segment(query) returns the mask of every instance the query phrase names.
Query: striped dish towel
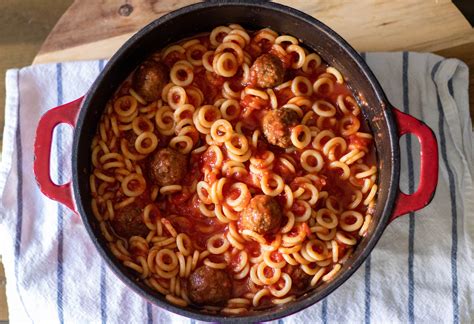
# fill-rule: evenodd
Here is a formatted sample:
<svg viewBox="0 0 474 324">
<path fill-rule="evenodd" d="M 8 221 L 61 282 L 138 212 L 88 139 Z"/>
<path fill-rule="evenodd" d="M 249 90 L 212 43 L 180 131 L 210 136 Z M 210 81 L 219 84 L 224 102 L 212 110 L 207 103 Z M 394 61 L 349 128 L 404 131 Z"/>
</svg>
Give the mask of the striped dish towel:
<svg viewBox="0 0 474 324">
<path fill-rule="evenodd" d="M 405 53 L 370 53 L 364 56 L 385 90 L 391 103 L 403 111 L 425 121 L 436 133 L 440 146 L 440 174 L 437 192 L 431 204 L 423 210 L 398 219 L 388 226 L 378 244 L 363 266 L 342 286 L 323 301 L 301 312 L 278 321 L 278 323 L 415 323 L 470 323 L 474 322 L 473 289 L 473 256 L 474 210 L 472 130 L 468 106 L 468 69 L 462 62 L 429 54 Z M 186 318 L 172 314 L 148 303 L 126 287 L 104 264 L 87 235 L 80 218 L 65 207 L 43 196 L 36 185 L 32 172 L 34 134 L 40 116 L 47 110 L 83 95 L 104 65 L 104 60 L 42 65 L 7 71 L 7 94 L 3 151 L 0 174 L 0 249 L 6 270 L 9 313 L 12 322 L 147 323 L 194 322 Z M 72 129 L 63 125 L 56 129 L 53 144 L 51 173 L 55 182 L 69 181 Z M 404 191 L 413 192 L 417 185 L 419 170 L 419 143 L 409 135 L 401 139 L 402 165 L 401 186 Z"/>
</svg>

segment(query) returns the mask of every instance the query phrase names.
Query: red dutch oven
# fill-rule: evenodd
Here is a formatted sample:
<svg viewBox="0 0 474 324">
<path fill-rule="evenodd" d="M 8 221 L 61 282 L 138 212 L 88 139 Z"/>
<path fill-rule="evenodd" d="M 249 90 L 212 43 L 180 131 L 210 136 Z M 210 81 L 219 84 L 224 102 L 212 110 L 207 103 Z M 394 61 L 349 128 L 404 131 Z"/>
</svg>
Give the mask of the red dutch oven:
<svg viewBox="0 0 474 324">
<path fill-rule="evenodd" d="M 159 18 L 142 29 L 123 45 L 111 59 L 85 96 L 67 104 L 55 108 L 45 113 L 38 124 L 34 149 L 34 172 L 40 189 L 46 196 L 63 204 L 80 215 L 92 241 L 107 264 L 124 283 L 140 295 L 158 306 L 181 315 L 205 321 L 218 321 L 249 322 L 266 321 L 292 314 L 318 302 L 337 288 L 356 271 L 373 249 L 388 224 L 398 217 L 426 206 L 431 200 L 436 189 L 438 173 L 438 152 L 436 139 L 431 129 L 421 121 L 394 108 L 388 101 L 376 78 L 356 51 L 335 32 L 319 21 L 299 11 L 279 4 L 249 1 L 220 2 L 216 3 L 201 3 L 183 8 Z M 357 247 L 352 256 L 333 280 L 303 294 L 293 302 L 231 318 L 216 314 L 206 314 L 192 306 L 181 308 L 171 304 L 161 295 L 137 280 L 136 275 L 122 265 L 109 251 L 91 209 L 91 195 L 88 181 L 91 170 L 91 142 L 107 102 L 126 77 L 151 53 L 181 39 L 203 32 L 208 32 L 217 26 L 236 22 L 249 30 L 269 27 L 278 32 L 292 35 L 302 40 L 304 45 L 320 54 L 323 59 L 343 73 L 362 109 L 364 116 L 374 136 L 378 165 L 378 194 L 373 221 L 366 236 Z M 53 184 L 49 171 L 53 129 L 60 123 L 65 123 L 74 127 L 74 135 L 71 160 L 72 180 L 64 185 Z M 400 167 L 399 137 L 409 133 L 415 135 L 420 143 L 420 178 L 418 190 L 409 196 L 399 190 Z"/>
</svg>

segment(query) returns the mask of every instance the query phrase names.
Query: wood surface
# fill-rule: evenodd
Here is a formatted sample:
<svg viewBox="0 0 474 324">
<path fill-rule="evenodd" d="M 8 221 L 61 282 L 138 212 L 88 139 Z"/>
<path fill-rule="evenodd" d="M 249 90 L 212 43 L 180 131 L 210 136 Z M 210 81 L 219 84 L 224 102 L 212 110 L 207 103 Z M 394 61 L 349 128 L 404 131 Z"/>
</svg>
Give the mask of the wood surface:
<svg viewBox="0 0 474 324">
<path fill-rule="evenodd" d="M 443 56 L 458 58 L 469 64 L 470 71 L 474 71 L 474 30 L 464 16 L 450 0 L 376 0 L 331 0 L 276 0 L 276 2 L 293 7 L 313 16 L 320 20 L 336 31 L 350 43 L 357 51 L 399 51 L 403 50 L 425 52 L 434 52 Z M 62 61 L 108 58 L 128 39 L 137 31 L 148 23 L 172 10 L 197 2 L 196 0 L 169 0 L 165 1 L 135 0 L 124 1 L 120 0 L 76 0 L 59 21 L 44 43 L 34 60 L 33 64 Z M 470 103 L 471 116 L 474 116 L 474 87 L 470 86 Z M 470 84 L 473 84 L 474 73 L 470 73 Z"/>
<path fill-rule="evenodd" d="M 349 0 L 318 1 L 296 0 L 277 0 L 275 1 L 296 8 L 317 18 L 335 30 L 359 51 L 392 51 L 401 50 L 424 51 L 435 51 L 474 42 L 474 32 L 469 23 L 450 0 L 405 0 L 401 1 L 385 0 L 361 0 L 357 1 Z M 102 1 L 90 0 L 76 0 L 66 13 L 62 17 L 42 46 L 33 63 L 41 63 L 59 61 L 103 58 L 109 57 L 135 32 L 153 20 L 170 11 L 195 2 L 195 0 L 179 0 L 159 1 L 131 0 L 126 2 L 117 0 Z"/>
</svg>

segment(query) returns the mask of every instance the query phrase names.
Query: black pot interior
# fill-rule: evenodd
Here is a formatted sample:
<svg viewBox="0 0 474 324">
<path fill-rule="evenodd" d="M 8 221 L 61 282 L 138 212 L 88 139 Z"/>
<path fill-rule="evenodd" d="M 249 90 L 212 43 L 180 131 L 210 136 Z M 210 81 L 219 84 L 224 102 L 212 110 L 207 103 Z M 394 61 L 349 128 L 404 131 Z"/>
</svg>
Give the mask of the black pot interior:
<svg viewBox="0 0 474 324">
<path fill-rule="evenodd" d="M 169 304 L 162 296 L 136 280 L 134 273 L 122 266 L 109 251 L 91 210 L 91 198 L 88 178 L 91 171 L 90 148 L 100 117 L 108 100 L 127 76 L 151 53 L 173 42 L 204 32 L 209 32 L 216 26 L 231 23 L 237 23 L 248 29 L 254 30 L 269 27 L 278 32 L 292 35 L 302 40 L 305 45 L 318 53 L 326 62 L 340 70 L 347 80 L 362 108 L 365 117 L 374 135 L 378 161 L 379 190 L 374 218 L 368 235 L 359 245 L 340 273 L 332 282 L 326 283 L 299 297 L 296 301 L 268 310 L 249 313 L 246 317 L 233 318 L 232 321 L 246 322 L 271 320 L 294 313 L 319 301 L 343 283 L 363 262 L 375 245 L 388 222 L 397 193 L 399 176 L 399 161 L 398 140 L 390 106 L 375 78 L 358 54 L 341 38 L 322 23 L 303 13 L 285 6 L 269 3 L 257 3 L 245 1 L 227 3 L 202 3 L 184 8 L 162 17 L 148 25 L 135 35 L 115 54 L 91 88 L 84 101 L 75 132 L 72 161 L 74 193 L 78 210 L 90 235 L 98 250 L 115 273 L 130 287 L 147 299 L 163 308 L 182 315 L 202 320 L 213 321 L 226 321 L 222 315 L 206 315 L 191 307 L 184 309 Z"/>
</svg>

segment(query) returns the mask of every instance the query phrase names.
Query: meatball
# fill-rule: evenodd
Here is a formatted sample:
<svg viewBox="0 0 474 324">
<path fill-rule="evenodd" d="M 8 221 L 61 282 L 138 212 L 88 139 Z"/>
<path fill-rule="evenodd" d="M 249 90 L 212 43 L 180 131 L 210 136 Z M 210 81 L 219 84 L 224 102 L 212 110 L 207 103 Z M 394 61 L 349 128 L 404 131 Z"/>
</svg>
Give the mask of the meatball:
<svg viewBox="0 0 474 324">
<path fill-rule="evenodd" d="M 312 277 L 303 271 L 300 267 L 295 267 L 297 268 L 291 268 L 291 272 L 289 273 L 291 277 L 292 281 L 292 287 L 293 287 L 299 290 L 303 291 L 309 288 Z"/>
<path fill-rule="evenodd" d="M 282 218 L 282 212 L 280 207 L 276 200 L 270 196 L 264 195 L 255 195 L 250 201 L 249 205 L 243 210 L 241 221 L 241 225 L 244 229 L 248 229 L 260 234 L 273 233 L 279 228 Z"/>
<path fill-rule="evenodd" d="M 215 269 L 207 266 L 201 266 L 194 271 L 190 276 L 188 280 L 188 295 L 191 301 L 199 305 L 224 305 L 231 296 L 232 290 L 232 283 L 227 272 L 224 270 Z"/>
<path fill-rule="evenodd" d="M 262 126 L 263 132 L 269 143 L 278 146 L 282 148 L 286 148 L 290 147 L 292 143 L 291 138 L 290 127 L 298 124 L 298 114 L 294 111 L 290 109 L 275 109 L 267 112 L 262 119 Z"/>
<path fill-rule="evenodd" d="M 115 211 L 114 217 L 111 224 L 116 234 L 124 238 L 129 238 L 132 236 L 140 236 L 145 237 L 149 232 L 149 230 L 143 221 L 142 213 L 143 209 L 139 206 L 135 204 L 131 204 Z"/>
<path fill-rule="evenodd" d="M 256 59 L 252 65 L 250 69 L 250 79 L 252 84 L 256 85 L 261 88 L 271 88 L 276 86 L 282 83 L 284 79 L 285 71 L 283 64 L 280 59 L 276 56 L 272 54 L 263 54 Z"/>
<path fill-rule="evenodd" d="M 173 149 L 169 148 L 162 148 L 151 155 L 148 161 L 149 176 L 153 182 L 159 186 L 165 186 L 179 183 L 185 175 L 187 167 L 187 157 Z"/>
<path fill-rule="evenodd" d="M 167 66 L 162 63 L 151 60 L 147 60 L 141 64 L 135 72 L 133 76 L 132 84 L 133 88 L 142 98 L 148 102 L 158 100 L 161 96 L 162 91 L 164 87 L 168 82 L 169 78 L 169 70 Z"/>
</svg>

